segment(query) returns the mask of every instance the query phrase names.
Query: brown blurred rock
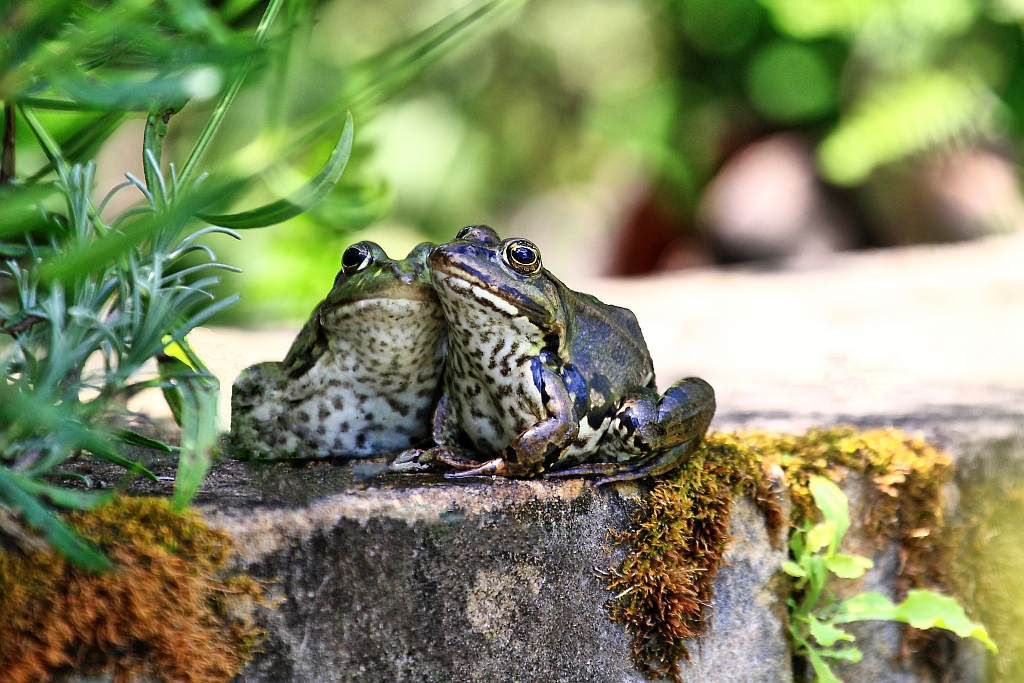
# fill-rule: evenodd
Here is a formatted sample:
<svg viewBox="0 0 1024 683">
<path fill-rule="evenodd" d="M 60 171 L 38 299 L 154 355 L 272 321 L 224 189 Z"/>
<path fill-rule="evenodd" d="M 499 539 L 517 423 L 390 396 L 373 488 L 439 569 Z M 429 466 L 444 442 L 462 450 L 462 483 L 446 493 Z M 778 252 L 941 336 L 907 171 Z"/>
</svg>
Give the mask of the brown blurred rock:
<svg viewBox="0 0 1024 683">
<path fill-rule="evenodd" d="M 1017 232 L 1024 223 L 1024 204 L 1019 185 L 1019 167 L 993 151 L 975 147 L 931 154 L 926 158 L 880 169 L 861 191 L 865 212 L 871 219 L 870 230 L 879 246 L 891 246 L 962 241 L 996 233 Z"/>
<path fill-rule="evenodd" d="M 730 159 L 708 186 L 700 203 L 697 220 L 699 228 L 713 245 L 720 262 L 739 262 L 763 260 L 790 261 L 857 247 L 853 224 L 819 180 L 809 145 L 795 133 L 780 133 L 753 143 Z"/>
</svg>

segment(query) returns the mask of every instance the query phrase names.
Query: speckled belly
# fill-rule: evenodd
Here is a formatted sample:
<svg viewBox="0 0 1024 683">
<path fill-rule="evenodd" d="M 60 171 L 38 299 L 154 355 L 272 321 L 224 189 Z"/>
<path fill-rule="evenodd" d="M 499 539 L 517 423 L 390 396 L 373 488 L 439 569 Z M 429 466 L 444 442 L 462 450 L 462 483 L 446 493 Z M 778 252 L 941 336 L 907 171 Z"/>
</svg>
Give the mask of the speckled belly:
<svg viewBox="0 0 1024 683">
<path fill-rule="evenodd" d="M 445 323 L 438 306 L 431 302 L 385 299 L 362 302 L 331 312 L 324 322 L 330 346 L 301 378 L 284 378 L 258 403 L 232 419 L 232 432 L 253 434 L 248 443 L 237 443 L 236 450 L 247 448 L 255 457 L 272 458 L 325 457 L 361 457 L 398 451 L 428 440 L 432 413 L 438 397 L 444 359 Z"/>
</svg>

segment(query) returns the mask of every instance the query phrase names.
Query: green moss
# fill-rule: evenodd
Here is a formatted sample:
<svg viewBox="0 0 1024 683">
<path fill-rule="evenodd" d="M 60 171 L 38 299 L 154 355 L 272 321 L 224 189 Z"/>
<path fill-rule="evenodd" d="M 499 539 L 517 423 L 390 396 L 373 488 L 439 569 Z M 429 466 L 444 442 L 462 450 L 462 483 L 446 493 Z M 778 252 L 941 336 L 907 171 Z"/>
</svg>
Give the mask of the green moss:
<svg viewBox="0 0 1024 683">
<path fill-rule="evenodd" d="M 616 596 L 607 605 L 612 619 L 625 625 L 632 633 L 631 654 L 637 667 L 650 677 L 679 680 L 679 661 L 688 657 L 686 640 L 701 634 L 712 595 L 712 583 L 728 541 L 728 516 L 733 495 L 752 495 L 765 513 L 773 541 L 790 522 L 796 524 L 815 512 L 807 484 L 811 475 L 820 474 L 840 482 L 851 472 L 863 473 L 873 485 L 875 495 L 869 496 L 867 518 L 860 521 L 869 535 L 877 541 L 896 541 L 901 562 L 896 591 L 902 593 L 911 588 L 944 586 L 943 559 L 946 549 L 938 533 L 942 527 L 941 488 L 950 476 L 950 459 L 921 440 L 896 430 L 858 431 L 850 428 L 814 429 L 801 436 L 756 432 L 733 434 L 711 433 L 689 462 L 660 478 L 634 518 L 634 528 L 616 538 L 633 549 L 621 566 L 607 573 L 607 586 Z M 786 521 L 777 488 L 783 477 L 793 500 L 791 519 Z"/>
<path fill-rule="evenodd" d="M 84 673 L 111 671 L 119 682 L 144 674 L 154 679 L 190 683 L 226 682 L 239 671 L 262 634 L 252 623 L 253 604 L 261 602 L 260 588 L 250 576 L 231 576 L 224 570 L 231 548 L 229 537 L 204 525 L 194 513 L 175 514 L 162 499 L 119 497 L 95 511 L 70 513 L 65 519 L 80 533 L 105 551 L 115 565 L 114 571 L 96 576 L 82 572 L 51 552 L 0 553 L 0 667 L 7 683 L 27 683 L 49 679 L 52 671 L 67 666 Z"/>
<path fill-rule="evenodd" d="M 1024 591 L 1024 480 L 1022 469 L 1023 441 L 1018 437 L 1002 441 L 988 442 L 983 458 L 976 458 L 971 467 L 960 471 L 957 480 L 959 494 L 956 533 L 956 552 L 951 581 L 968 606 L 987 627 L 992 638 L 999 646 L 999 653 L 988 660 L 987 680 L 991 683 L 1017 683 L 1024 680 Z"/>
</svg>

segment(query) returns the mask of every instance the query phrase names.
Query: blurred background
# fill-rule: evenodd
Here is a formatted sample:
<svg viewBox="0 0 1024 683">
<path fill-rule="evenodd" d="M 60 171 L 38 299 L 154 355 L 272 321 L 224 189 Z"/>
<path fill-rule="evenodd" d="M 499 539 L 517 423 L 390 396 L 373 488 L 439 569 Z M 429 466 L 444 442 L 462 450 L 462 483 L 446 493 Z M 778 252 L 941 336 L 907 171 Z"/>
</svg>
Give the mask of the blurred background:
<svg viewBox="0 0 1024 683">
<path fill-rule="evenodd" d="M 224 260 L 243 267 L 243 273 L 226 278 L 225 290 L 241 290 L 244 300 L 221 317 L 220 324 L 272 327 L 302 319 L 331 286 L 344 246 L 362 238 L 376 241 L 397 258 L 421 240 L 448 240 L 463 225 L 481 223 L 537 241 L 549 270 L 572 284 L 600 276 L 639 276 L 661 271 L 736 264 L 771 270 L 813 268 L 834 252 L 913 244 L 958 241 L 1019 230 L 1024 214 L 1016 161 L 1024 130 L 1024 3 L 1019 0 L 536 0 L 499 11 L 404 86 L 364 104 L 355 101 L 356 150 L 339 187 L 315 210 L 284 224 L 213 244 Z M 285 126 L 332 102 L 347 88 L 357 91 L 366 63 L 464 6 L 457 0 L 333 0 L 292 6 L 288 19 L 302 26 L 267 77 L 244 88 L 213 149 L 235 149 L 267 123 Z M 129 121 L 100 150 L 99 197 L 129 169 L 141 176 L 141 119 Z M 212 103 L 190 105 L 172 125 L 169 158 L 185 153 Z M 327 141 L 297 167 L 313 173 L 331 151 Z M 303 178 L 284 178 L 251 204 L 281 196 Z"/>
</svg>

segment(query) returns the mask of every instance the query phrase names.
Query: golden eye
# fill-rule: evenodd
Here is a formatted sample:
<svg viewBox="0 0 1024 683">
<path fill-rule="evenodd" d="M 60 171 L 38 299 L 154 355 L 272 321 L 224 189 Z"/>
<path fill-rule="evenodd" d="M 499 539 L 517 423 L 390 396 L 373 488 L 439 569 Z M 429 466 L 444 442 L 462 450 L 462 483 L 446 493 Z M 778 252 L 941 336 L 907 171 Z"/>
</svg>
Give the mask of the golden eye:
<svg viewBox="0 0 1024 683">
<path fill-rule="evenodd" d="M 368 247 L 362 243 L 358 243 L 347 248 L 342 256 L 342 271 L 347 277 L 366 268 L 372 263 L 373 257 Z"/>
<path fill-rule="evenodd" d="M 508 242 L 503 251 L 503 260 L 518 273 L 529 275 L 539 272 L 542 266 L 539 251 L 535 245 L 526 239 L 519 239 Z"/>
</svg>

